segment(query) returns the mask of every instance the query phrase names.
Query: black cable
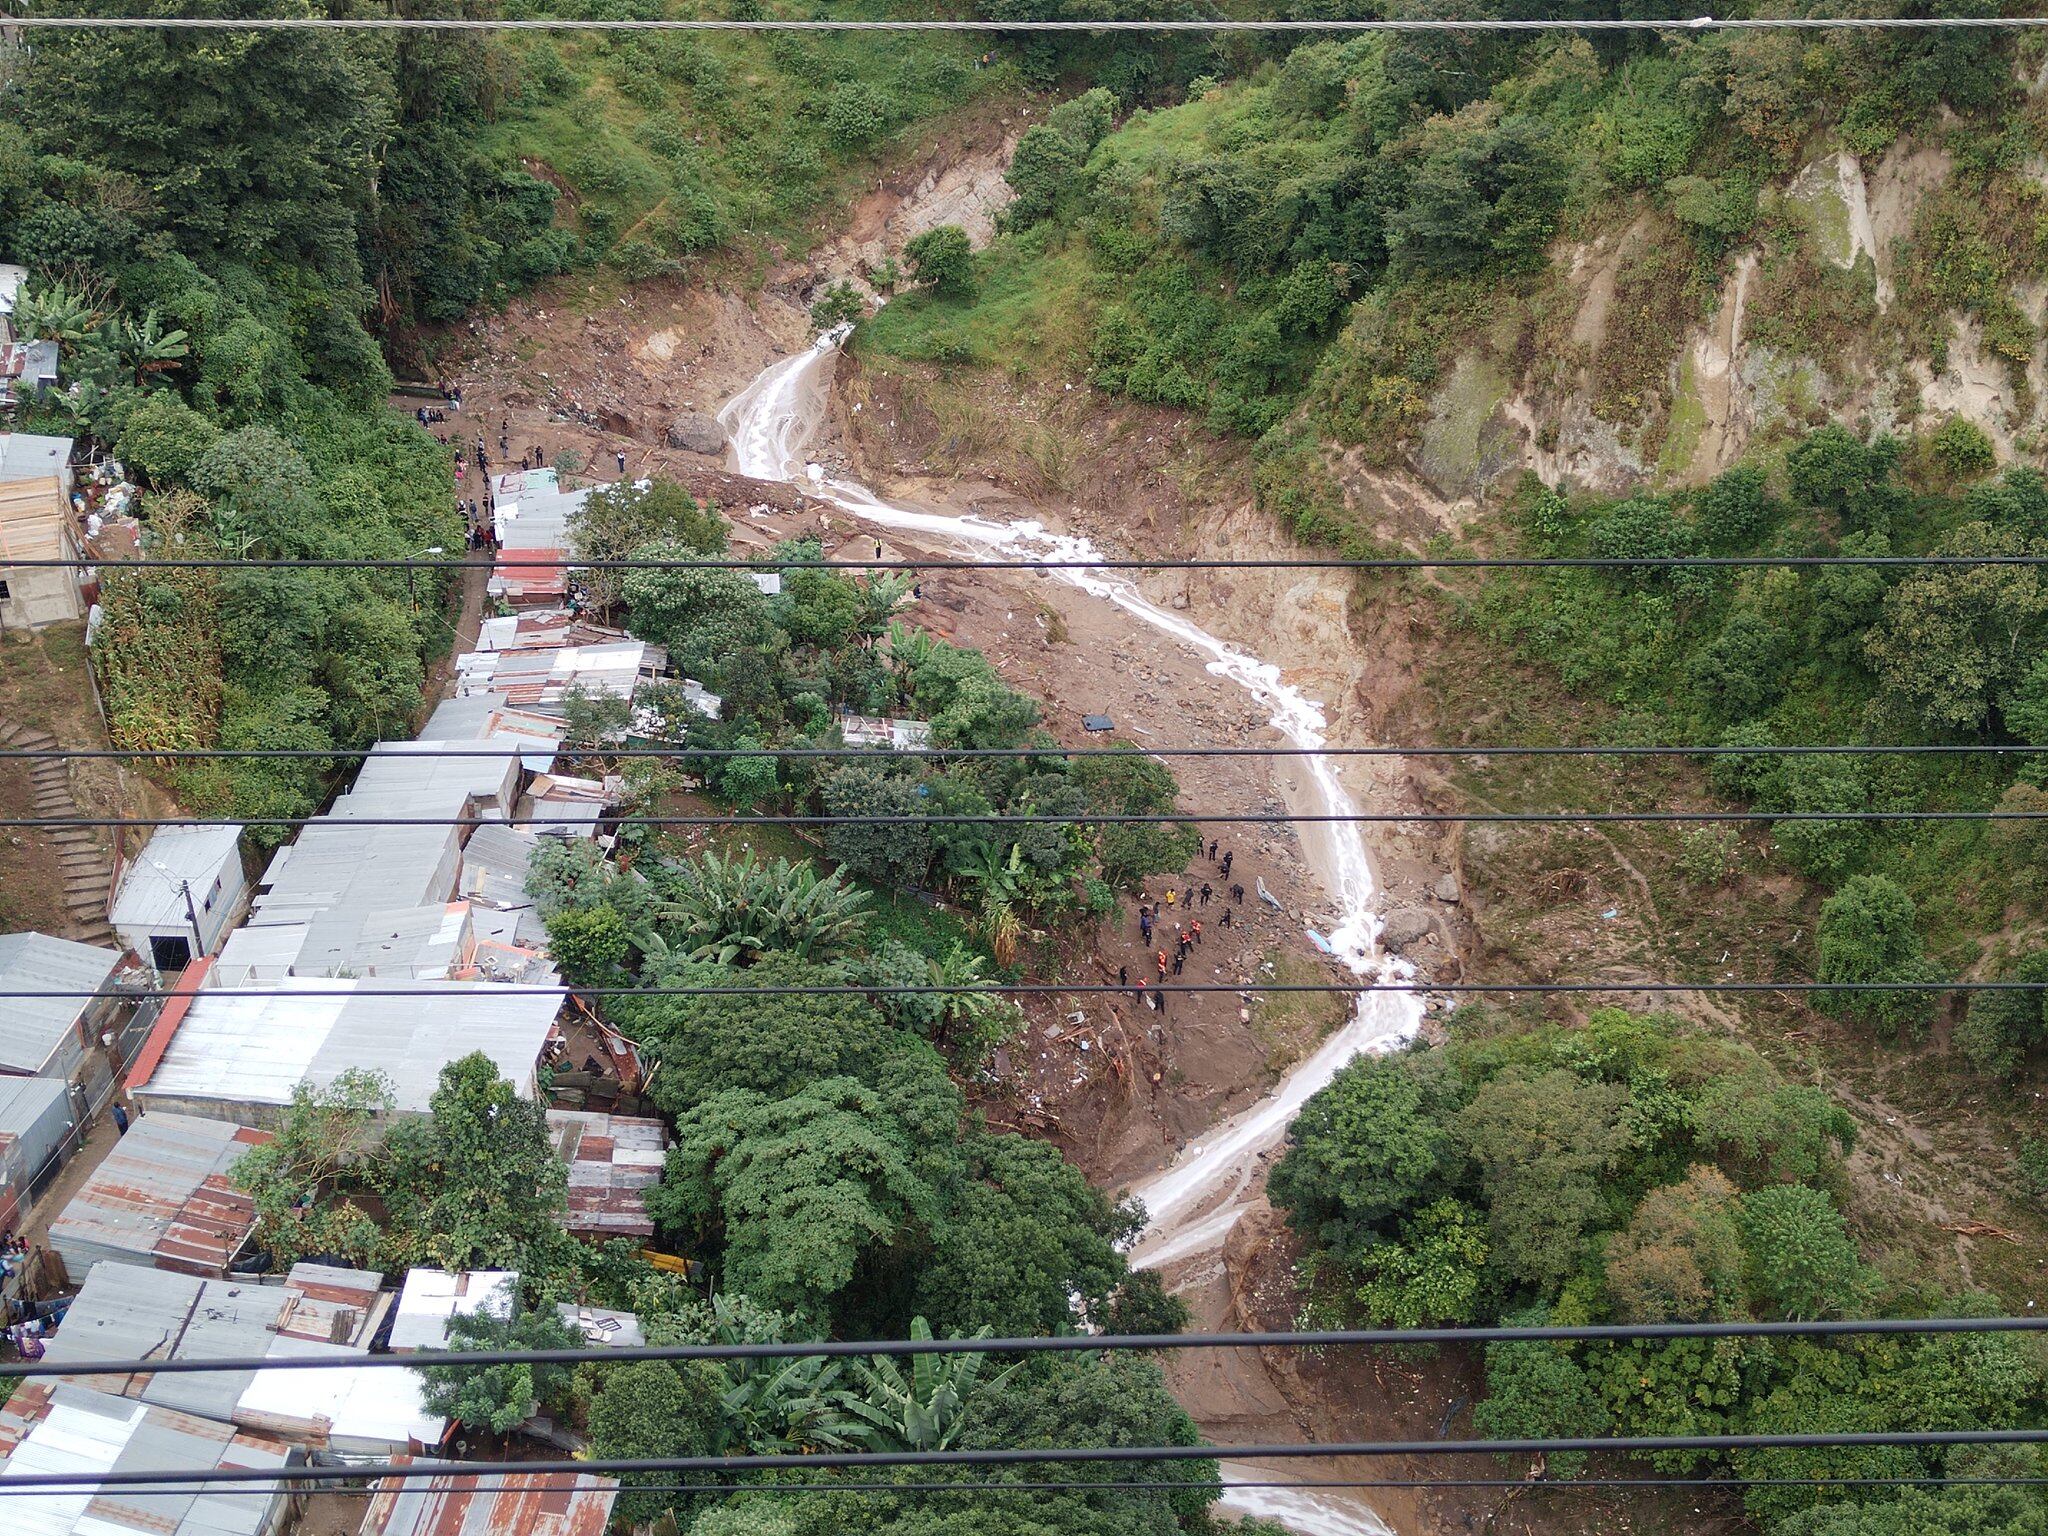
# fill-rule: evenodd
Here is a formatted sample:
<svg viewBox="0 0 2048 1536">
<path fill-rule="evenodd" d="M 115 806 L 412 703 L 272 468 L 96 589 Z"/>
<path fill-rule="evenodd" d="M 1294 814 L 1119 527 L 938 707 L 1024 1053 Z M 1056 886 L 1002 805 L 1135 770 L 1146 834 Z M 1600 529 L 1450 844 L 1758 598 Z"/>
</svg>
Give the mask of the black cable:
<svg viewBox="0 0 2048 1536">
<path fill-rule="evenodd" d="M 49 30 L 181 30 L 248 31 L 289 30 L 531 31 L 850 32 L 893 33 L 945 32 L 1007 34 L 1092 33 L 1552 32 L 1673 32 L 1727 30 L 2023 30 L 2048 25 L 2048 17 L 1994 16 L 1818 17 L 1523 19 L 1153 19 L 1001 20 L 979 19 L 660 19 L 325 17 L 166 17 L 7 16 L 6 24 Z"/>
<path fill-rule="evenodd" d="M 570 757 L 638 759 L 823 758 L 898 759 L 1178 758 L 1607 757 L 1779 756 L 1803 755 L 2048 755 L 2048 744 L 1980 744 L 1656 745 L 1622 746 L 1579 745 L 1261 746 L 1212 747 L 1174 746 L 968 748 L 599 746 L 566 744 L 535 736 L 521 745 L 417 748 L 386 752 L 381 747 L 302 749 L 153 748 L 0 748 L 0 760 L 305 760 L 393 758 L 522 759 L 542 751 Z"/>
<path fill-rule="evenodd" d="M 607 827 L 1047 825 L 1185 825 L 1452 824 L 1464 822 L 1506 824 L 1768 823 L 1785 822 L 1987 822 L 2048 820 L 2048 811 L 1994 809 L 1930 811 L 1698 811 L 1246 813 L 1155 813 L 862 815 L 786 814 L 596 816 Z M 215 827 L 480 827 L 563 826 L 569 821 L 561 811 L 491 817 L 382 817 L 338 815 L 327 811 L 304 816 L 114 818 L 110 817 L 0 818 L 0 829 Z"/>
<path fill-rule="evenodd" d="M 314 569 L 499 572 L 513 570 L 726 570 L 760 572 L 815 570 L 864 572 L 1107 571 L 1268 570 L 1625 569 L 1629 570 L 1842 567 L 1884 568 L 2022 566 L 2048 566 L 2048 554 L 1918 555 L 1914 556 L 1790 555 L 1637 557 L 1339 557 L 1161 560 L 1105 558 L 1083 560 L 926 558 L 845 561 L 773 558 L 731 559 L 578 558 L 502 555 L 491 561 L 443 558 L 306 557 L 302 558 L 148 557 L 119 561 L 77 557 L 49 557 L 9 560 L 17 568 L 91 569 L 105 573 L 151 569 Z"/>
<path fill-rule="evenodd" d="M 1727 981 L 1423 982 L 1412 980 L 1387 982 L 1261 983 L 1249 982 L 1174 982 L 1170 984 L 1041 983 L 712 986 L 557 986 L 580 997 L 657 997 L 896 996 L 1127 995 L 1137 992 L 1265 994 L 1407 994 L 1436 993 L 1484 995 L 1762 993 L 1868 992 L 1955 993 L 2048 991 L 2048 982 L 2009 980 L 1793 981 Z M 88 999 L 108 995 L 137 1000 L 228 995 L 239 997 L 396 997 L 445 998 L 456 988 L 492 989 L 507 983 L 451 978 L 426 987 L 314 987 L 122 988 L 110 994 L 88 989 L 0 989 L 0 1000 Z"/>
<path fill-rule="evenodd" d="M 1898 1318 L 1643 1324 L 1398 1328 L 1186 1334 L 1092 1335 L 1079 1334 L 1000 1338 L 787 1341 L 530 1350 L 432 1351 L 404 1354 L 296 1357 L 257 1356 L 155 1360 L 0 1361 L 0 1379 L 135 1374 L 202 1374 L 275 1370 L 563 1365 L 655 1361 L 793 1359 L 890 1356 L 1085 1353 L 1233 1348 L 1327 1348 L 1343 1346 L 1482 1345 L 1511 1342 L 1608 1342 L 1735 1338 L 1917 1336 L 2004 1333 L 2033 1334 L 2048 1331 L 2048 1315 L 1985 1318 Z"/>
<path fill-rule="evenodd" d="M 1642 1436 L 1204 1445 L 1050 1447 L 709 1456 L 470 1463 L 502 1478 L 537 1473 L 627 1477 L 647 1473 L 729 1473 L 883 1467 L 1083 1465 L 1266 1459 L 1278 1460 L 1602 1453 L 1637 1455 L 1777 1449 L 1929 1448 L 2048 1445 L 2048 1428 L 1666 1436 Z M 4 1485 L 12 1490 L 333 1483 L 381 1479 L 420 1481 L 450 1476 L 448 1464 L 382 1462 L 339 1466 L 89 1471 L 8 1476 Z"/>
<path fill-rule="evenodd" d="M 2048 1486 L 2048 1478 L 2028 1476 L 1944 1477 L 1857 1476 L 1748 1478 L 1732 1475 L 1718 1477 L 1452 1478 L 1364 1479 L 1221 1479 L 1213 1483 L 1188 1479 L 1140 1479 L 902 1482 L 632 1483 L 633 1492 L 691 1495 L 879 1493 L 910 1494 L 980 1494 L 1056 1492 L 1113 1493 L 1199 1489 L 1360 1490 L 1393 1490 L 1443 1488 L 1551 1490 L 1692 1488 L 1811 1487 L 1993 1487 Z M 463 1483 L 463 1492 L 522 1491 L 536 1487 L 573 1488 L 576 1478 L 560 1481 L 566 1474 L 532 1474 L 518 1481 L 489 1482 L 491 1463 L 444 1464 L 444 1472 Z M 122 1497 L 230 1497 L 232 1491 L 182 1488 L 145 1489 L 123 1488 Z M 375 1497 L 377 1488 L 323 1488 L 328 1497 Z M 8 1496 L 7 1480 L 0 1476 L 0 1496 Z M 16 1497 L 39 1496 L 25 1490 Z"/>
</svg>

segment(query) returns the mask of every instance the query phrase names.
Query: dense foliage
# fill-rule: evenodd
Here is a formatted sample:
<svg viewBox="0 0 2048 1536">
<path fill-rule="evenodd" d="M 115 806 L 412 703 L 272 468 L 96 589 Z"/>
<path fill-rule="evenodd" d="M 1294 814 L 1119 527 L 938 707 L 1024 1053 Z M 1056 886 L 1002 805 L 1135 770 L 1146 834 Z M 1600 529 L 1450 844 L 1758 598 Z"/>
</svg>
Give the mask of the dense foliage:
<svg viewBox="0 0 2048 1536">
<path fill-rule="evenodd" d="M 1473 1017 L 1450 1046 L 1354 1063 L 1304 1108 L 1271 1181 L 1272 1196 L 1310 1247 L 1307 1282 L 1314 1307 L 1353 1322 L 1410 1327 L 1444 1323 L 1646 1323 L 1860 1316 L 1894 1307 L 1909 1316 L 1988 1305 L 1986 1297 L 1939 1298 L 1874 1270 L 1861 1259 L 1837 1200 L 1852 1123 L 1823 1090 L 1790 1082 L 1750 1050 L 1662 1017 L 1637 1018 L 1610 1009 L 1577 1028 L 1507 1029 Z M 1490 1345 L 1474 1429 L 1493 1438 L 2031 1426 L 2048 1407 L 2048 1382 L 2036 1350 L 2011 1335 L 1853 1340 L 1732 1339 Z M 1939 1449 L 1659 1456 L 1661 1470 L 1699 1473 L 1725 1467 L 1747 1477 L 1959 1475 L 1979 1454 Z M 1856 1489 L 1757 1485 L 1746 1492 L 1751 1513 L 1773 1534 L 1913 1528 L 1849 1522 L 1893 1517 L 1846 1508 Z M 1551 1457 L 1551 1474 L 1573 1475 L 1584 1457 Z"/>
</svg>

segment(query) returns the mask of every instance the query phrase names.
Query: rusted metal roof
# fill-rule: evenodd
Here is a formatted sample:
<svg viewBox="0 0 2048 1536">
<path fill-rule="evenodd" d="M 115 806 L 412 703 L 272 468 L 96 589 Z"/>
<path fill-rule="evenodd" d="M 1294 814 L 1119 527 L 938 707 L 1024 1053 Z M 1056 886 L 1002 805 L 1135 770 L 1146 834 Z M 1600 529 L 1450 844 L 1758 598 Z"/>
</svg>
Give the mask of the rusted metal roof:
<svg viewBox="0 0 2048 1536">
<path fill-rule="evenodd" d="M 478 1472 L 451 1473 L 429 1479 L 385 1480 L 376 1486 L 361 1526 L 361 1536 L 603 1536 L 619 1486 L 614 1481 L 581 1475 L 565 1486 L 553 1476 L 530 1474 L 492 1475 L 485 1467 L 481 1486 Z"/>
<path fill-rule="evenodd" d="M 660 1178 L 666 1147 L 666 1133 L 660 1120 L 581 1111 L 549 1110 L 549 1130 L 568 1168 L 568 1211 L 565 1224 L 570 1232 L 594 1237 L 651 1236 L 655 1226 L 646 1211 L 646 1190 Z"/>
<path fill-rule="evenodd" d="M 0 1412 L 0 1489 L 11 1476 L 145 1472 L 171 1468 L 202 1470 L 226 1467 L 269 1470 L 290 1465 L 294 1454 L 278 1441 L 174 1410 L 71 1385 L 31 1381 L 18 1390 Z M 287 1494 L 282 1484 L 138 1492 L 119 1487 L 10 1495 L 6 1503 L 8 1536 L 104 1536 L 129 1531 L 155 1536 L 259 1536 L 277 1526 Z"/>
<path fill-rule="evenodd" d="M 221 1275 L 249 1237 L 256 1220 L 253 1201 L 230 1183 L 227 1172 L 246 1150 L 271 1140 L 270 1133 L 219 1121 L 169 1113 L 143 1114 L 50 1226 L 49 1241 L 75 1279 L 82 1279 L 100 1259 L 121 1259 L 200 1276 Z"/>
</svg>

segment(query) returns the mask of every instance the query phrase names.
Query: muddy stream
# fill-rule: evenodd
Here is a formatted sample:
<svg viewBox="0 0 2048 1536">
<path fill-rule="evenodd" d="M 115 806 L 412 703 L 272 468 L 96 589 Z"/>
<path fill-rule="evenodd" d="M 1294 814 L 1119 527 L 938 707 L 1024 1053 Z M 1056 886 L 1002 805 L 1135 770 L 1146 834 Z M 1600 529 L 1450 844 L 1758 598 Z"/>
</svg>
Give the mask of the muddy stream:
<svg viewBox="0 0 2048 1536">
<path fill-rule="evenodd" d="M 1310 750 L 1298 810 L 1346 817 L 1358 809 L 1331 760 L 1319 754 L 1327 725 L 1322 706 L 1282 680 L 1278 667 L 1221 640 L 1144 596 L 1134 582 L 1090 562 L 1108 558 L 1090 541 L 1029 521 L 1001 522 L 887 502 L 861 484 L 827 475 L 810 453 L 828 416 L 829 394 L 840 335 L 831 332 L 800 353 L 774 361 L 718 412 L 729 435 L 729 466 L 740 475 L 792 484 L 858 520 L 925 540 L 953 558 L 1065 562 L 1051 574 L 1140 625 L 1206 656 L 1206 670 L 1246 691 L 1290 744 Z M 1361 993 L 1347 1021 L 1279 1079 L 1269 1094 L 1184 1148 L 1166 1168 L 1134 1185 L 1151 1218 L 1134 1251 L 1134 1262 L 1178 1278 L 1185 1269 L 1217 1262 L 1224 1241 L 1260 1190 L 1264 1156 L 1277 1146 L 1302 1105 L 1359 1052 L 1387 1050 L 1413 1038 L 1422 1019 L 1422 998 L 1411 992 Z M 1375 877 L 1359 823 L 1338 821 L 1300 827 L 1310 864 L 1338 913 L 1326 943 L 1337 960 L 1361 980 L 1407 980 L 1411 970 L 1380 952 Z M 1240 1513 L 1268 1516 L 1313 1536 L 1391 1536 L 1391 1528 L 1360 1499 L 1337 1490 L 1269 1486 L 1228 1489 L 1222 1503 Z M 1226 1462 L 1226 1479 L 1277 1479 L 1316 1474 Z"/>
</svg>

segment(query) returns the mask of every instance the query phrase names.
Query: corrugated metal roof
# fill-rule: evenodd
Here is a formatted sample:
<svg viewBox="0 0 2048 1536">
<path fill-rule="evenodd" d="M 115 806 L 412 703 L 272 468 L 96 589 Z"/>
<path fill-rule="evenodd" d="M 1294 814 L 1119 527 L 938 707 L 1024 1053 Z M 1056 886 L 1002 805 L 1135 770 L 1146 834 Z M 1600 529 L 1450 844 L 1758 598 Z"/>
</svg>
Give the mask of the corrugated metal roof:
<svg viewBox="0 0 2048 1536">
<path fill-rule="evenodd" d="M 47 991 L 97 991 L 104 988 L 120 963 L 119 952 L 31 931 L 0 935 L 0 993 Z M 14 996 L 0 1012 L 0 1069 L 24 1073 L 36 1073 L 49 1059 L 65 1035 L 89 1005 L 88 1000 L 64 997 L 44 998 Z"/>
<path fill-rule="evenodd" d="M 389 1342 L 393 1351 L 445 1348 L 449 1318 L 483 1312 L 509 1318 L 516 1301 L 518 1274 L 510 1271 L 471 1271 L 455 1273 L 429 1268 L 409 1270 L 397 1305 Z"/>
<path fill-rule="evenodd" d="M 34 1076 L 0 1076 L 0 1137 L 15 1137 L 24 1134 L 37 1124 L 53 1103 L 63 1102 L 68 1099 L 68 1091 L 63 1080 Z"/>
<path fill-rule="evenodd" d="M 477 1471 L 466 1471 L 428 1479 L 404 1480 L 388 1479 L 378 1484 L 366 1512 L 360 1536 L 600 1536 L 607 1526 L 618 1489 L 615 1481 L 580 1475 L 565 1485 L 559 1478 L 530 1474 L 490 1475 L 486 1469 L 482 1486 Z"/>
<path fill-rule="evenodd" d="M 69 464 L 73 446 L 72 438 L 16 432 L 0 434 L 0 482 L 41 479 L 46 476 L 63 476 Z"/>
<path fill-rule="evenodd" d="M 560 988 L 454 983 L 436 989 L 430 1005 L 417 996 L 356 995 L 356 981 L 292 977 L 259 994 L 219 988 L 198 994 L 147 1084 L 134 1087 L 135 1095 L 196 1102 L 287 1104 L 297 1083 L 325 1086 L 353 1067 L 380 1071 L 389 1079 L 398 1111 L 424 1112 L 444 1066 L 474 1051 L 483 1051 L 519 1092 L 533 1094 L 535 1069 L 564 995 Z"/>
<path fill-rule="evenodd" d="M 73 1275 L 84 1275 L 99 1258 L 125 1258 L 191 1273 L 220 1273 L 241 1247 L 256 1222 L 252 1203 L 228 1184 L 224 1174 L 249 1146 L 270 1140 L 269 1134 L 221 1121 L 160 1112 L 141 1115 L 52 1224 L 48 1239 Z"/>
<path fill-rule="evenodd" d="M 238 855 L 241 826 L 180 825 L 158 827 L 141 853 L 130 864 L 111 909 L 110 920 L 114 925 L 152 928 L 162 924 L 185 925 L 191 920 L 182 884 L 189 884 L 193 907 L 203 906 L 214 882 Z"/>
<path fill-rule="evenodd" d="M 9 1453 L 0 1465 L 0 1487 L 8 1477 L 164 1471 L 169 1469 L 276 1468 L 290 1464 L 288 1448 L 275 1441 L 201 1418 L 72 1385 L 35 1383 L 24 1385 L 0 1412 L 0 1443 Z M 154 1536 L 261 1536 L 277 1518 L 286 1493 L 282 1485 L 223 1490 L 132 1493 L 123 1488 L 88 1488 L 7 1497 L 8 1536 L 115 1536 L 132 1531 Z"/>
<path fill-rule="evenodd" d="M 568 1165 L 568 1212 L 565 1223 L 569 1231 L 600 1236 L 650 1236 L 655 1226 L 646 1213 L 645 1191 L 660 1179 L 668 1138 L 660 1120 L 580 1111 L 550 1110 L 546 1118 L 558 1152 Z"/>
</svg>

